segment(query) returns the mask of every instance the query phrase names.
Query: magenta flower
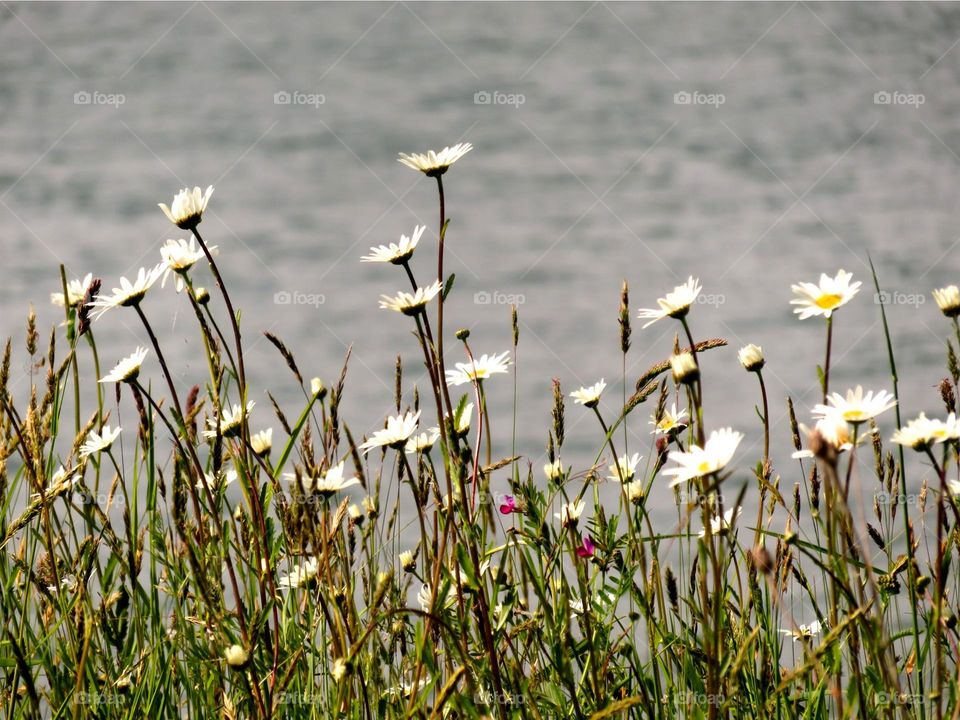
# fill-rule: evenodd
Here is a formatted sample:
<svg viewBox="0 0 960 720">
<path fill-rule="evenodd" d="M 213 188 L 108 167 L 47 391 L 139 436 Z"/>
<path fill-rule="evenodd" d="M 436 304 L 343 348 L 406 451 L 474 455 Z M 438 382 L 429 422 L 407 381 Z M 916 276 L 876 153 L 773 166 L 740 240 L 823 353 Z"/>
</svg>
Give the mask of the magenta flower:
<svg viewBox="0 0 960 720">
<path fill-rule="evenodd" d="M 516 499 L 511 495 L 505 495 L 503 498 L 503 502 L 499 507 L 500 514 L 508 515 L 517 511 Z"/>
<path fill-rule="evenodd" d="M 579 557 L 592 557 L 595 553 L 596 547 L 590 536 L 584 536 L 582 539 L 582 545 L 576 548 L 576 555 Z"/>
</svg>

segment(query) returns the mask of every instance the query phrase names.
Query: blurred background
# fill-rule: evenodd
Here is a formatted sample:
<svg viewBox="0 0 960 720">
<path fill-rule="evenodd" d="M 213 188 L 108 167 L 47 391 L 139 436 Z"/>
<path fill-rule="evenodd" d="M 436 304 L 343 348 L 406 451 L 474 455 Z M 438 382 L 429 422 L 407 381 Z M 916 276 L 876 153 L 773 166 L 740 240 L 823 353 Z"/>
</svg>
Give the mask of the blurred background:
<svg viewBox="0 0 960 720">
<path fill-rule="evenodd" d="M 50 301 L 63 262 L 71 279 L 93 272 L 109 290 L 121 276 L 158 262 L 164 240 L 183 236 L 156 208 L 185 184 L 217 187 L 200 230 L 220 251 L 220 265 L 242 314 L 257 428 L 271 423 L 268 388 L 295 418 L 303 397 L 262 331 L 277 333 L 292 348 L 305 375 L 335 381 L 348 345 L 354 345 L 342 415 L 357 437 L 378 427 L 391 409 L 395 355 L 403 355 L 408 383 L 425 380 L 409 320 L 377 308 L 378 295 L 407 288 L 400 269 L 359 263 L 369 246 L 394 242 L 420 222 L 429 226 L 413 264 L 422 285 L 434 270 L 437 203 L 435 182 L 398 164 L 396 155 L 470 141 L 476 147 L 445 176 L 449 217 L 448 269 L 458 276 L 448 311 L 448 367 L 463 358 L 451 332 L 469 326 L 475 353 L 496 353 L 510 348 L 510 302 L 517 302 L 521 322 L 517 388 L 517 449 L 541 473 L 554 376 L 567 392 L 605 377 L 604 415 L 614 417 L 623 393 L 617 317 L 621 281 L 629 281 L 631 316 L 692 274 L 702 279 L 704 296 L 689 318 L 696 338 L 726 337 L 732 345 L 703 359 L 707 426 L 732 425 L 748 434 L 738 454 L 736 480 L 745 482 L 762 449 L 756 381 L 737 364 L 736 348 L 753 341 L 765 349 L 778 472 L 790 483 L 802 479 L 791 452 L 785 397 L 792 394 L 802 421 L 819 398 L 815 366 L 823 360 L 824 322 L 792 317 L 790 284 L 844 268 L 865 284 L 857 298 L 837 314 L 832 387 L 890 388 L 879 306 L 870 282 L 867 253 L 877 266 L 901 371 L 903 412 L 943 413 L 936 384 L 944 374 L 946 324 L 929 290 L 957 281 L 957 188 L 960 171 L 960 7 L 946 4 L 660 3 L 469 4 L 420 3 L 292 4 L 200 3 L 9 3 L 0 8 L 0 251 L 0 335 L 21 337 L 30 302 L 46 329 L 63 319 Z M 144 306 L 184 387 L 207 375 L 189 305 L 168 286 L 151 291 Z M 636 319 L 626 374 L 628 389 L 644 369 L 669 355 L 678 324 L 666 319 L 643 331 Z M 147 340 L 132 313 L 118 309 L 94 325 L 106 368 Z M 592 415 L 568 400 L 566 462 L 588 467 L 603 438 Z M 513 379 L 499 375 L 488 383 L 495 419 L 495 456 L 510 455 Z M 630 450 L 651 455 L 647 405 L 630 422 Z M 24 393 L 29 383 L 21 348 L 13 392 Z M 651 501 L 665 511 L 674 505 L 667 492 Z M 213 286 L 207 269 L 196 269 L 197 284 Z M 895 424 L 890 412 L 881 419 L 887 437 Z M 160 383 L 155 361 L 144 372 Z"/>
</svg>

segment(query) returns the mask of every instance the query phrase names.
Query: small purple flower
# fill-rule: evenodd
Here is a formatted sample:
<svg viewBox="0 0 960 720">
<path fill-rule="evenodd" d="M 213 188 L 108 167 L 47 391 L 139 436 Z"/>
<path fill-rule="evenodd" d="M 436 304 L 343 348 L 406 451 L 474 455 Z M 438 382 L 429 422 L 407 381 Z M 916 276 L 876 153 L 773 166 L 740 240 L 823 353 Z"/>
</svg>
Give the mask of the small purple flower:
<svg viewBox="0 0 960 720">
<path fill-rule="evenodd" d="M 511 495 L 503 495 L 503 501 L 499 508 L 500 513 L 506 515 L 516 512 L 518 510 L 515 497 Z"/>
<path fill-rule="evenodd" d="M 582 545 L 576 548 L 576 555 L 579 557 L 592 557 L 595 553 L 596 545 L 589 536 L 584 536 L 582 539 Z"/>
</svg>

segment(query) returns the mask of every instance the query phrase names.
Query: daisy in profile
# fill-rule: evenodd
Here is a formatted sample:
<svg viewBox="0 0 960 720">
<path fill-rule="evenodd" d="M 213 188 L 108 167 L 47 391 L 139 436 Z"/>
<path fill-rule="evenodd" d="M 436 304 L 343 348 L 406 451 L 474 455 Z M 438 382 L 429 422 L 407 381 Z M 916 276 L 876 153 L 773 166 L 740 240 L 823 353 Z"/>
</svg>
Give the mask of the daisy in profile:
<svg viewBox="0 0 960 720">
<path fill-rule="evenodd" d="M 412 256 L 427 226 L 418 225 L 414 229 L 412 234 L 409 238 L 402 234 L 399 243 L 393 243 L 370 248 L 370 254 L 362 257 L 360 262 L 385 262 L 397 265 L 407 262 Z"/>
<path fill-rule="evenodd" d="M 848 302 L 856 295 L 862 285 L 861 281 L 851 282 L 852 274 L 841 269 L 833 279 L 822 273 L 818 284 L 803 282 L 791 286 L 793 293 L 798 296 L 789 303 L 798 306 L 794 311 L 801 320 L 820 315 L 829 319 L 834 311 Z"/>
<path fill-rule="evenodd" d="M 817 620 L 808 625 L 800 624 L 796 630 L 782 629 L 778 632 L 782 634 L 792 637 L 794 642 L 798 640 L 807 640 L 821 633 L 823 626 L 821 622 Z"/>
<path fill-rule="evenodd" d="M 933 290 L 932 294 L 938 307 L 945 316 L 949 318 L 956 318 L 960 313 L 960 289 L 954 284 L 944 288 Z"/>
<path fill-rule="evenodd" d="M 255 454 L 259 456 L 264 456 L 270 453 L 272 446 L 272 441 L 273 429 L 272 427 L 265 430 L 255 433 L 251 436 L 250 443 Z"/>
<path fill-rule="evenodd" d="M 191 191 L 188 187 L 180 190 L 175 196 L 170 207 L 163 203 L 158 204 L 168 219 L 180 229 L 193 230 L 202 221 L 202 215 L 206 208 L 213 191 L 213 186 L 208 186 L 205 192 L 201 191 L 200 187 L 194 187 Z"/>
<path fill-rule="evenodd" d="M 108 374 L 99 380 L 100 383 L 106 383 L 113 382 L 118 383 L 122 382 L 131 383 L 137 379 L 143 362 L 148 352 L 146 348 L 138 347 L 134 353 L 120 361 Z"/>
<path fill-rule="evenodd" d="M 763 368 L 765 361 L 761 347 L 754 344 L 749 344 L 738 350 L 738 359 L 743 368 L 749 372 L 758 372 Z"/>
<path fill-rule="evenodd" d="M 356 476 L 344 477 L 344 462 L 342 461 L 337 465 L 332 467 L 323 474 L 316 477 L 301 477 L 301 485 L 305 492 L 318 494 L 325 498 L 329 497 L 349 487 L 359 484 L 359 480 Z M 295 480 L 297 475 L 288 473 L 286 477 L 291 480 Z"/>
<path fill-rule="evenodd" d="M 582 499 L 562 504 L 559 512 L 555 513 L 555 516 L 560 522 L 563 527 L 570 527 L 576 525 L 585 508 L 585 503 Z"/>
<path fill-rule="evenodd" d="M 289 573 L 279 577 L 277 583 L 278 587 L 285 589 L 300 587 L 312 581 L 316 576 L 318 572 L 318 561 L 314 556 L 303 562 L 294 564 Z"/>
<path fill-rule="evenodd" d="M 441 290 L 441 285 L 440 281 L 435 281 L 425 288 L 418 288 L 413 294 L 401 290 L 394 298 L 383 294 L 379 303 L 380 309 L 388 309 L 403 313 L 404 315 L 413 316 L 419 314 L 424 308 Z"/>
<path fill-rule="evenodd" d="M 405 444 L 405 452 L 410 454 L 427 451 L 431 449 L 440 437 L 440 427 L 432 427 L 426 432 L 410 437 Z"/>
<path fill-rule="evenodd" d="M 892 408 L 896 405 L 896 400 L 889 392 L 882 390 L 874 394 L 873 390 L 864 394 L 862 386 L 858 385 L 855 390 L 848 390 L 845 397 L 837 393 L 833 393 L 827 397 L 827 405 L 819 404 L 814 407 L 812 414 L 816 417 L 822 418 L 832 414 L 836 414 L 848 423 L 859 424 L 869 420 Z"/>
<path fill-rule="evenodd" d="M 55 292 L 50 294 L 51 303 L 60 307 L 75 307 L 83 301 L 87 290 L 93 278 L 92 273 L 88 273 L 84 278 L 71 280 L 67 284 L 66 300 L 63 292 Z"/>
<path fill-rule="evenodd" d="M 564 478 L 565 474 L 565 470 L 560 458 L 556 458 L 552 463 L 548 463 L 544 465 L 544 472 L 548 480 L 555 482 Z"/>
<path fill-rule="evenodd" d="M 710 519 L 710 525 L 711 535 L 722 535 L 728 533 L 732 525 L 742 515 L 742 510 L 739 506 L 735 508 L 730 508 L 724 513 L 722 517 L 718 516 Z M 699 530 L 698 537 L 703 539 L 706 535 L 706 529 Z"/>
<path fill-rule="evenodd" d="M 671 488 L 693 479 L 709 475 L 723 469 L 731 460 L 744 435 L 729 428 L 725 428 L 711 433 L 703 448 L 692 444 L 688 451 L 671 451 L 668 458 L 677 463 L 677 467 L 669 468 L 663 471 L 665 475 L 671 475 L 675 478 L 668 484 Z"/>
<path fill-rule="evenodd" d="M 208 430 L 203 431 L 203 436 L 209 439 L 215 439 L 218 434 L 223 437 L 233 437 L 239 434 L 242 423 L 245 417 L 249 416 L 256 403 L 250 400 L 244 410 L 240 404 L 233 404 L 231 408 L 223 409 L 219 419 L 207 419 Z"/>
<path fill-rule="evenodd" d="M 892 438 L 892 442 L 906 446 L 918 451 L 924 451 L 935 444 L 960 439 L 960 426 L 955 413 L 950 413 L 946 421 L 927 418 L 923 412 L 905 426 L 895 431 Z"/>
<path fill-rule="evenodd" d="M 645 493 L 643 483 L 638 480 L 627 482 L 623 486 L 623 491 L 628 501 L 634 504 L 638 504 L 642 503 L 645 497 Z"/>
<path fill-rule="evenodd" d="M 642 457 L 642 456 L 635 452 L 632 456 L 623 455 L 618 458 L 616 464 L 609 466 L 610 474 L 607 478 L 612 481 L 628 483 L 634 479 L 636 473 L 636 469 Z"/>
<path fill-rule="evenodd" d="M 456 596 L 451 590 L 451 586 L 445 583 L 441 583 L 441 592 L 436 599 L 436 609 L 439 611 L 449 610 L 453 607 L 456 601 Z M 434 593 L 429 585 L 424 584 L 421 588 L 417 595 L 418 602 L 423 612 L 430 612 L 434 607 Z"/>
<path fill-rule="evenodd" d="M 80 457 L 87 457 L 93 454 L 98 453 L 109 448 L 121 433 L 121 428 L 111 429 L 110 425 L 104 425 L 100 433 L 91 430 L 85 441 L 81 446 L 79 450 Z"/>
<path fill-rule="evenodd" d="M 606 386 L 604 379 L 603 379 L 591 386 L 586 387 L 582 387 L 571 393 L 571 397 L 574 398 L 576 404 L 581 404 L 588 408 L 595 408 L 598 404 L 602 393 Z"/>
<path fill-rule="evenodd" d="M 98 318 L 110 309 L 118 307 L 129 307 L 138 305 L 147 292 L 164 273 L 164 264 L 159 264 L 152 268 L 140 268 L 136 278 L 132 283 L 125 277 L 120 278 L 120 287 L 112 289 L 112 294 L 108 296 L 98 296 L 89 306 L 97 309 L 94 317 Z"/>
<path fill-rule="evenodd" d="M 445 173 L 453 164 L 473 149 L 472 143 L 459 143 L 453 146 L 447 147 L 438 152 L 431 150 L 424 153 L 416 153 L 410 154 L 400 153 L 398 161 L 412 169 L 422 172 L 429 177 L 438 177 Z"/>
<path fill-rule="evenodd" d="M 821 442 L 825 442 L 839 452 L 847 451 L 853 447 L 853 434 L 847 421 L 837 413 L 831 413 L 819 419 L 812 430 L 801 424 L 800 428 L 808 440 L 816 434 Z M 808 448 L 792 453 L 792 458 L 797 459 L 814 457 L 814 453 Z"/>
<path fill-rule="evenodd" d="M 206 258 L 202 249 L 197 247 L 195 238 L 191 237 L 189 241 L 182 239 L 168 239 L 161 249 L 162 263 L 165 269 L 161 283 L 161 287 L 165 287 L 165 283 L 172 272 L 176 275 L 176 286 L 177 292 L 181 291 L 185 284 L 184 278 L 189 270 L 198 262 Z M 218 246 L 212 246 L 208 249 L 212 255 L 218 254 Z"/>
<path fill-rule="evenodd" d="M 659 420 L 655 416 L 651 416 L 650 425 L 655 426 L 650 434 L 659 435 L 667 435 L 672 431 L 687 426 L 687 410 L 682 409 L 678 412 L 674 402 L 668 411 L 665 408 Z"/>
<path fill-rule="evenodd" d="M 466 403 L 461 412 L 458 413 L 456 408 L 454 411 L 454 430 L 458 436 L 464 436 L 470 431 L 473 407 L 473 403 Z M 446 416 L 449 421 L 449 414 Z"/>
<path fill-rule="evenodd" d="M 229 470 L 220 472 L 215 475 L 211 473 L 205 473 L 205 477 L 206 485 L 214 492 L 218 491 L 232 484 L 238 480 L 238 474 L 236 470 L 231 469 Z M 196 483 L 196 487 L 199 491 L 204 489 L 204 481 L 201 480 Z"/>
<path fill-rule="evenodd" d="M 497 355 L 489 355 L 485 354 L 478 358 L 474 358 L 472 362 L 464 363 L 456 363 L 455 369 L 446 371 L 448 385 L 456 386 L 486 379 L 497 373 L 506 373 L 511 362 L 508 358 L 509 350 Z"/>
<path fill-rule="evenodd" d="M 649 320 L 642 328 L 648 327 L 657 321 L 666 317 L 681 319 L 687 315 L 691 306 L 696 300 L 702 288 L 698 280 L 690 276 L 687 282 L 677 286 L 663 298 L 656 300 L 660 308 L 639 310 L 639 319 Z"/>
<path fill-rule="evenodd" d="M 421 413 L 418 409 L 416 412 L 408 412 L 402 415 L 387 418 L 387 424 L 385 428 L 374 432 L 370 439 L 358 446 L 365 454 L 376 447 L 389 447 L 397 450 L 405 448 L 407 442 L 416 430 Z"/>
</svg>

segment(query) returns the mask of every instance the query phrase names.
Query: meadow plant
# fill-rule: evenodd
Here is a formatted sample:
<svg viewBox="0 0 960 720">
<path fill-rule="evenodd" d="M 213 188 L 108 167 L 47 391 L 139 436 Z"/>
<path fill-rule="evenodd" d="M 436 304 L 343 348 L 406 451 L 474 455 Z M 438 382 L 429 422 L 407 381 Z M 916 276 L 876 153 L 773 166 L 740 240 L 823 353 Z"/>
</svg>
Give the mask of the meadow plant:
<svg viewBox="0 0 960 720">
<path fill-rule="evenodd" d="M 184 189 L 160 209 L 187 237 L 168 240 L 157 263 L 106 293 L 95 275 L 62 282 L 51 298 L 65 313 L 44 347 L 32 311 L 25 332 L 30 388 L 16 398 L 9 381 L 22 350 L 7 340 L 0 369 L 0 715 L 11 718 L 58 717 L 401 718 L 958 717 L 958 572 L 950 572 L 960 544 L 960 422 L 956 419 L 960 301 L 956 285 L 932 293 L 947 322 L 948 375 L 939 385 L 943 414 L 902 422 L 894 351 L 886 334 L 892 387 L 829 392 L 834 320 L 862 287 L 845 270 L 793 286 L 798 320 L 824 319 L 826 351 L 818 373 L 822 400 L 802 424 L 789 397 L 771 397 L 763 380 L 767 362 L 759 345 L 746 345 L 733 357 L 696 314 L 701 282 L 693 276 L 635 315 L 627 283 L 622 282 L 618 320 L 622 393 L 612 414 L 605 380 L 572 391 L 552 382 L 552 409 L 543 432 L 547 463 L 516 454 L 516 408 L 491 407 L 487 383 L 516 383 L 521 324 L 513 307 L 511 348 L 488 348 L 465 330 L 451 331 L 444 309 L 456 282 L 443 257 L 450 229 L 444 178 L 473 148 L 460 143 L 441 151 L 399 156 L 403 164 L 436 180 L 439 214 L 435 233 L 422 225 L 360 258 L 383 266 L 385 289 L 383 322 L 407 323 L 418 345 L 427 382 L 411 387 L 398 357 L 394 397 L 382 397 L 384 427 L 358 438 L 341 412 L 349 361 L 331 383 L 307 379 L 281 338 L 266 334 L 302 400 L 286 408 L 269 393 L 275 425 L 255 428 L 240 317 L 217 266 L 217 249 L 198 232 L 214 189 Z M 192 386 L 179 383 L 150 322 L 161 301 L 190 307 L 204 369 Z M 704 407 L 704 365 L 717 374 L 747 372 L 756 377 L 757 425 L 742 432 L 726 426 L 723 407 Z M 673 344 L 640 376 L 626 378 L 635 319 L 676 325 Z M 95 340 L 97 327 L 121 314 L 141 325 L 149 341 L 105 370 Z M 793 465 L 775 469 L 771 456 L 771 407 L 785 405 L 791 422 Z M 592 462 L 573 467 L 564 461 L 570 413 L 591 416 L 579 439 L 594 448 Z M 436 275 L 415 278 L 410 258 L 435 252 Z M 917 484 L 907 453 L 932 467 L 936 481 Z M 676 510 L 668 522 L 650 511 L 651 498 Z M 208 269 L 216 290 L 195 284 Z M 510 492 L 493 493 L 495 476 Z M 648 447 L 629 446 L 640 433 Z"/>
</svg>

